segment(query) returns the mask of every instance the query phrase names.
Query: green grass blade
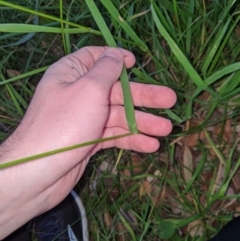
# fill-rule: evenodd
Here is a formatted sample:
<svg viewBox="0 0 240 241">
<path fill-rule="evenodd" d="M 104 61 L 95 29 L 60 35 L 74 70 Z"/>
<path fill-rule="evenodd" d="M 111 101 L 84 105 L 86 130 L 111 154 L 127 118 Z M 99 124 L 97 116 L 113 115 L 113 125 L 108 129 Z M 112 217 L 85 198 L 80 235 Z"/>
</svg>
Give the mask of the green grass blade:
<svg viewBox="0 0 240 241">
<path fill-rule="evenodd" d="M 23 112 L 16 97 L 16 92 L 12 87 L 11 85 L 7 84 L 6 83 L 6 87 L 9 94 L 15 106 L 18 113 L 19 114 L 21 115 L 19 116 L 23 116 Z"/>
<path fill-rule="evenodd" d="M 214 58 L 210 65 L 208 72 L 211 73 L 213 72 L 213 70 L 218 62 L 219 62 L 219 59 L 224 50 L 224 48 L 225 48 L 234 29 L 236 29 L 236 27 L 240 19 L 240 17 L 238 17 L 235 21 L 234 23 L 225 35 L 220 46 L 217 51 L 217 53 L 216 53 Z M 234 63 L 234 60 L 233 61 Z"/>
<path fill-rule="evenodd" d="M 16 165 L 31 161 L 48 156 L 54 155 L 60 153 L 72 150 L 86 146 L 100 143 L 106 141 L 117 139 L 125 137 L 132 135 L 132 133 L 129 133 L 121 135 L 105 138 L 102 138 L 100 139 L 87 142 L 70 146 L 54 150 L 39 154 L 24 158 L 12 161 L 6 163 L 0 164 L 0 170 L 3 169 Z"/>
<path fill-rule="evenodd" d="M 120 78 L 123 92 L 125 111 L 128 125 L 129 129 L 132 133 L 138 133 L 138 132 L 134 111 L 134 107 L 128 78 L 126 68 L 124 67 L 121 74 Z M 107 43 L 110 47 L 117 47 L 116 43 L 107 26 L 96 5 L 93 0 L 86 0 L 86 2 L 93 17 Z"/>
<path fill-rule="evenodd" d="M 195 84 L 198 87 L 202 90 L 205 90 L 212 94 L 212 95 L 216 97 L 219 95 L 218 94 L 207 86 L 203 81 L 199 75 L 190 63 L 186 57 L 182 52 L 177 45 L 170 36 L 167 32 L 164 27 L 161 23 L 155 11 L 154 4 L 155 6 L 154 1 L 151 5 L 151 10 L 153 17 L 155 23 L 159 31 L 168 43 L 172 51 L 180 63 L 182 64 L 192 80 Z"/>
<path fill-rule="evenodd" d="M 197 166 L 195 171 L 192 177 L 188 183 L 187 184 L 185 189 L 181 195 L 181 196 L 185 196 L 187 194 L 194 183 L 199 175 L 200 175 L 203 169 L 204 165 L 206 161 L 206 152 L 202 146 L 200 146 L 200 148 L 202 152 L 203 155 L 202 156 L 200 161 L 199 162 L 198 166 Z"/>
<path fill-rule="evenodd" d="M 63 29 L 55 27 L 42 26 L 38 26 L 31 24 L 1 24 L 0 27 L 0 32 L 13 33 L 32 33 L 37 32 L 50 33 L 57 33 L 61 34 L 63 32 L 68 34 L 73 33 L 89 33 L 89 29 L 83 28 L 65 28 Z M 70 22 L 66 21 L 68 25 L 69 25 Z"/>
<path fill-rule="evenodd" d="M 63 20 L 63 4 L 62 0 L 59 0 L 60 17 L 61 21 L 61 29 L 62 41 L 65 55 L 66 54 L 68 54 L 67 47 L 66 48 L 66 43 L 64 31 L 64 23 L 62 22 Z"/>
<path fill-rule="evenodd" d="M 11 47 L 20 45 L 28 41 L 32 38 L 34 37 L 35 33 L 36 32 L 31 32 L 33 33 L 29 33 L 25 35 L 19 40 L 18 41 L 7 45 L 1 46 L 0 47 Z M 39 19 L 38 15 L 35 15 L 34 17 L 34 21 L 33 22 L 35 26 L 36 24 L 36 27 L 39 23 Z M 39 1 L 40 0 L 36 0 L 35 6 L 35 10 L 38 11 Z"/>
<path fill-rule="evenodd" d="M 61 23 L 69 24 L 69 26 L 73 26 L 78 28 L 82 30 L 82 31 L 86 33 L 86 32 L 95 34 L 100 35 L 102 34 L 100 32 L 87 27 L 64 20 L 61 20 L 61 19 L 54 16 L 42 13 L 25 7 L 0 0 L 0 5 L 8 6 L 9 7 L 32 14 L 48 19 L 50 19 L 58 22 Z"/>
<path fill-rule="evenodd" d="M 206 130 L 204 130 L 204 133 L 209 144 L 215 153 L 216 155 L 219 159 L 222 165 L 225 166 L 226 164 L 224 157 L 215 144 L 210 136 L 208 131 Z"/>
<path fill-rule="evenodd" d="M 206 58 L 202 68 L 203 75 L 206 76 L 207 74 L 208 69 L 216 53 L 219 48 L 220 45 L 222 41 L 225 36 L 227 30 L 228 30 L 231 19 L 228 19 L 224 26 L 221 30 L 218 37 L 212 47 L 207 57 Z"/>
<path fill-rule="evenodd" d="M 226 75 L 230 74 L 236 71 L 240 70 L 240 63 L 236 63 L 229 65 L 214 73 L 209 77 L 205 80 L 206 85 L 210 85 L 218 80 L 222 77 Z M 193 98 L 197 96 L 202 90 L 201 88 L 197 88 L 193 94 Z"/>
<path fill-rule="evenodd" d="M 192 26 L 193 16 L 189 16 L 187 20 L 188 22 L 188 27 L 186 35 L 186 52 L 189 56 L 190 54 L 191 46 L 192 30 Z M 191 0 L 189 6 L 189 11 L 192 15 L 194 11 L 195 1 L 196 0 Z"/>
<path fill-rule="evenodd" d="M 41 73 L 45 71 L 49 68 L 49 66 L 45 66 L 47 67 L 43 67 L 32 71 L 29 71 L 29 72 L 16 76 L 6 80 L 0 81 L 0 86 L 3 85 L 5 85 L 12 82 L 17 81 L 24 78 L 29 77 L 35 74 Z"/>
<path fill-rule="evenodd" d="M 70 37 L 69 33 L 65 33 L 66 50 L 66 53 L 69 54 L 71 53 L 71 44 Z M 74 0 L 72 0 L 70 5 L 69 6 L 67 13 L 66 19 L 67 19 L 68 22 L 70 18 L 70 14 L 72 6 L 72 5 L 74 2 Z M 63 33 L 66 28 L 67 29 L 69 29 L 69 25 L 67 23 L 65 26 L 65 28 L 64 30 L 63 28 Z"/>
<path fill-rule="evenodd" d="M 138 37 L 134 31 L 130 26 L 122 17 L 118 11 L 113 4 L 112 1 L 108 0 L 101 0 L 102 3 L 111 15 L 117 22 L 125 31 L 129 37 L 131 37 L 134 42 L 138 44 L 141 49 L 145 51 L 148 49 L 145 43 Z"/>
<path fill-rule="evenodd" d="M 118 214 L 119 212 L 119 217 L 121 221 L 126 228 L 130 234 L 132 239 L 130 240 L 134 241 L 137 241 L 136 235 L 135 235 L 134 231 L 126 220 L 123 216 L 119 210 Z"/>
</svg>

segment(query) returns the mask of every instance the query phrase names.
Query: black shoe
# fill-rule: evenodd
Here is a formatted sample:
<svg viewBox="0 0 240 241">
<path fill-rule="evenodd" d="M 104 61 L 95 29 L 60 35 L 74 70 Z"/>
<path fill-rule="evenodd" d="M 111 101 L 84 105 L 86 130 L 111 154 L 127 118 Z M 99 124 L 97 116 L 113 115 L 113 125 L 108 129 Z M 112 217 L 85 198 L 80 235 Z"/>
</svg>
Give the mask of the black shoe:
<svg viewBox="0 0 240 241">
<path fill-rule="evenodd" d="M 88 241 L 88 235 L 87 220 L 85 210 L 81 200 L 77 194 L 73 191 L 70 193 L 59 205 L 45 213 L 37 217 L 33 221 L 33 231 L 34 235 L 38 241 Z"/>
<path fill-rule="evenodd" d="M 209 241 L 239 241 L 240 239 L 240 217 L 238 217 L 233 219 L 224 226 L 217 234 L 217 235 L 210 239 Z"/>
</svg>

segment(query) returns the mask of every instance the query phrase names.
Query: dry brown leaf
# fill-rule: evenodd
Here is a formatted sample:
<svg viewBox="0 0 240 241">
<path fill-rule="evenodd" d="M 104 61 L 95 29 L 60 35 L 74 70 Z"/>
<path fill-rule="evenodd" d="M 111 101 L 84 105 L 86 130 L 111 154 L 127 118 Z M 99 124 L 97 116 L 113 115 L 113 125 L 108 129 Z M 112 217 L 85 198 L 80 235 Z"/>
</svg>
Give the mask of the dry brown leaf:
<svg viewBox="0 0 240 241">
<path fill-rule="evenodd" d="M 21 74 L 21 72 L 16 70 L 11 69 L 7 69 L 6 72 L 9 78 L 15 77 Z"/>
<path fill-rule="evenodd" d="M 208 93 L 210 92 L 204 91 L 200 94 L 199 99 L 204 100 L 208 100 L 208 99 L 211 95 Z"/>
<path fill-rule="evenodd" d="M 225 201 L 228 203 L 225 204 L 224 209 L 231 208 L 233 205 L 237 200 L 237 198 L 232 198 L 232 199 Z M 230 196 L 235 195 L 233 188 L 230 186 L 229 186 L 226 193 L 226 196 Z"/>
<path fill-rule="evenodd" d="M 107 210 L 104 210 L 103 215 L 104 224 L 108 231 L 109 230 L 111 229 L 113 219 L 112 218 L 110 214 Z"/>
<path fill-rule="evenodd" d="M 240 206 L 238 206 L 235 208 L 234 217 L 239 217 L 240 215 Z"/>
<path fill-rule="evenodd" d="M 120 220 L 117 224 L 116 228 L 118 232 L 117 237 L 116 237 L 118 241 L 125 241 L 130 240 L 129 234 L 127 229 L 121 221 Z"/>
<path fill-rule="evenodd" d="M 193 168 L 193 159 L 192 154 L 190 150 L 187 146 L 184 146 L 183 155 L 183 177 L 186 183 L 187 183 L 191 180 L 192 176 Z"/>
<path fill-rule="evenodd" d="M 107 193 L 107 197 L 109 200 L 110 201 L 115 200 L 119 197 L 120 193 L 118 185 L 113 185 L 112 178 L 110 177 L 106 178 L 104 180 L 105 189 Z"/>
<path fill-rule="evenodd" d="M 232 119 L 228 119 L 225 124 L 224 127 L 224 140 L 225 140 L 229 143 L 233 142 L 232 141 L 232 130 L 231 125 L 232 127 L 231 120 Z"/>
<path fill-rule="evenodd" d="M 188 235 L 189 233 L 191 237 L 200 236 L 203 234 L 204 228 L 202 221 L 203 220 L 198 219 L 192 222 L 187 225 L 187 229 Z"/>
<path fill-rule="evenodd" d="M 161 200 L 165 200 L 165 189 L 153 183 L 151 183 L 146 180 L 143 180 L 140 186 L 139 192 L 139 196 L 141 197 L 145 195 L 148 195 L 152 202 L 155 206 L 158 206 Z"/>
<path fill-rule="evenodd" d="M 131 177 L 131 173 L 129 169 L 127 168 L 123 170 L 123 176 L 126 177 Z"/>
<path fill-rule="evenodd" d="M 151 195 L 152 188 L 152 184 L 146 180 L 144 180 L 143 182 L 142 180 L 139 191 L 139 196 L 141 197 L 147 194 L 147 195 L 151 196 L 150 193 Z"/>
<path fill-rule="evenodd" d="M 143 172 L 143 170 L 144 170 L 142 165 L 143 161 L 142 158 L 140 158 L 137 154 L 133 153 L 131 153 L 131 159 L 132 160 L 128 161 L 126 168 L 122 171 L 124 177 L 131 177 L 132 175 L 136 175 Z"/>
<path fill-rule="evenodd" d="M 183 138 L 183 142 L 184 146 L 191 147 L 193 147 L 197 145 L 200 139 L 204 143 L 206 138 L 204 133 L 202 130 L 199 134 L 199 132 L 188 135 L 187 136 Z M 196 119 L 192 119 L 190 123 L 189 124 L 190 129 L 192 127 L 194 127 L 199 126 L 201 123 L 201 121 Z"/>
<path fill-rule="evenodd" d="M 226 120 L 226 121 L 224 125 L 223 134 L 223 140 L 228 143 L 231 143 L 232 139 L 232 135 L 231 120 L 230 119 Z M 216 125 L 212 132 L 217 136 L 219 136 L 221 134 L 222 130 L 222 126 L 220 125 Z"/>
<path fill-rule="evenodd" d="M 56 38 L 50 41 L 53 41 L 50 43 L 45 42 L 47 41 L 41 41 L 41 44 L 43 47 L 49 49 L 46 51 L 48 51 L 58 57 L 62 57 L 64 55 L 63 50 L 60 43 L 57 42 L 59 42 L 57 38 L 57 35 Z"/>
<path fill-rule="evenodd" d="M 108 171 L 112 168 L 112 163 L 111 165 L 108 161 L 105 161 L 101 162 L 101 163 L 99 167 L 99 171 L 103 172 Z"/>
<path fill-rule="evenodd" d="M 233 187 L 236 193 L 239 193 L 240 191 L 240 169 L 238 169 L 232 180 Z"/>
<path fill-rule="evenodd" d="M 135 175 L 140 173 L 143 172 L 143 168 L 142 164 L 143 162 L 142 158 L 140 158 L 137 154 L 133 153 L 131 153 L 131 162 L 133 170 L 133 174 Z"/>
<path fill-rule="evenodd" d="M 160 187 L 160 186 L 156 184 L 152 184 L 151 188 L 151 192 L 147 195 L 149 196 L 151 200 L 154 205 L 154 206 L 158 206 L 160 202 L 165 200 L 165 196 L 166 194 L 165 189 L 164 187 Z"/>
<path fill-rule="evenodd" d="M 172 212 L 172 213 L 176 214 L 176 215 L 181 213 L 182 215 L 183 211 L 183 208 L 181 204 L 176 200 L 178 200 L 178 196 L 176 194 L 172 189 L 168 188 L 165 193 L 165 197 L 167 201 L 168 205 Z"/>
</svg>

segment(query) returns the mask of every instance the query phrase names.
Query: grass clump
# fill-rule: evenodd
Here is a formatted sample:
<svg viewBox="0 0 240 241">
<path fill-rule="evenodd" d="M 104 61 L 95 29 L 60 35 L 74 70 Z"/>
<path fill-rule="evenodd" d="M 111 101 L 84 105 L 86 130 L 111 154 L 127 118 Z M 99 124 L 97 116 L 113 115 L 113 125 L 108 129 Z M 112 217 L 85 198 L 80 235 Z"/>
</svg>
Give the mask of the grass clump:
<svg viewBox="0 0 240 241">
<path fill-rule="evenodd" d="M 93 157 L 85 176 L 78 185 L 86 205 L 90 227 L 90 237 L 94 240 L 207 240 L 240 210 L 239 197 L 240 186 L 239 181 L 239 138 L 240 134 L 239 121 L 240 63 L 239 61 L 240 43 L 239 13 L 240 5 L 236 0 L 212 1 L 176 0 L 152 1 L 116 1 L 94 1 L 117 45 L 133 51 L 137 58 L 137 64 L 129 71 L 130 80 L 148 84 L 166 85 L 174 89 L 178 95 L 178 101 L 175 108 L 168 110 L 141 109 L 145 111 L 170 118 L 175 126 L 171 135 L 163 140 L 161 150 L 153 154 L 145 155 L 128 151 L 121 156 L 120 163 L 115 170 L 115 162 L 118 158 L 118 150 L 102 151 Z M 47 67 L 62 56 L 86 45 L 106 45 L 104 34 L 92 16 L 86 1 L 45 1 L 39 1 L 38 11 L 35 11 L 35 4 L 28 0 L 16 1 L 0 1 L 0 52 L 2 57 L 0 64 L 0 140 L 3 141 L 19 123 L 30 101 L 36 85 Z M 35 33 L 23 44 L 10 47 L 1 47 L 18 41 L 30 33 Z M 33 24 L 38 13 L 38 26 Z"/>
</svg>

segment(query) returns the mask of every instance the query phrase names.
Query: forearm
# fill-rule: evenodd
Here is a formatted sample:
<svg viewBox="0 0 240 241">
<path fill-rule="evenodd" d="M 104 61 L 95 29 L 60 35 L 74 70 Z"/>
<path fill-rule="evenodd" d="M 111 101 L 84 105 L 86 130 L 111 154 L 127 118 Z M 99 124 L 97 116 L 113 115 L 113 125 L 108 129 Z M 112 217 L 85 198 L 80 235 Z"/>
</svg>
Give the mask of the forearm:
<svg viewBox="0 0 240 241">
<path fill-rule="evenodd" d="M 3 195 L 1 192 L 0 197 L 0 214 L 1 212 L 0 219 L 0 240 L 1 240 L 23 225 L 31 219 L 34 210 L 34 206 L 32 208 L 30 203 L 22 202 L 21 197 L 16 198 L 16 197 L 11 196 L 7 195 Z"/>
<path fill-rule="evenodd" d="M 25 194 L 20 188 L 21 182 L 21 176 L 22 168 L 19 166 L 15 166 L 4 169 L 0 169 L 0 241 L 4 238 L 31 219 L 34 214 L 34 209 L 36 209 L 36 204 L 33 205 L 32 199 L 28 199 L 27 190 Z M 0 164 L 5 163 L 24 156 L 24 152 L 19 150 L 22 148 L 19 142 L 16 146 L 12 141 L 12 136 L 7 141 L 0 146 Z"/>
</svg>

